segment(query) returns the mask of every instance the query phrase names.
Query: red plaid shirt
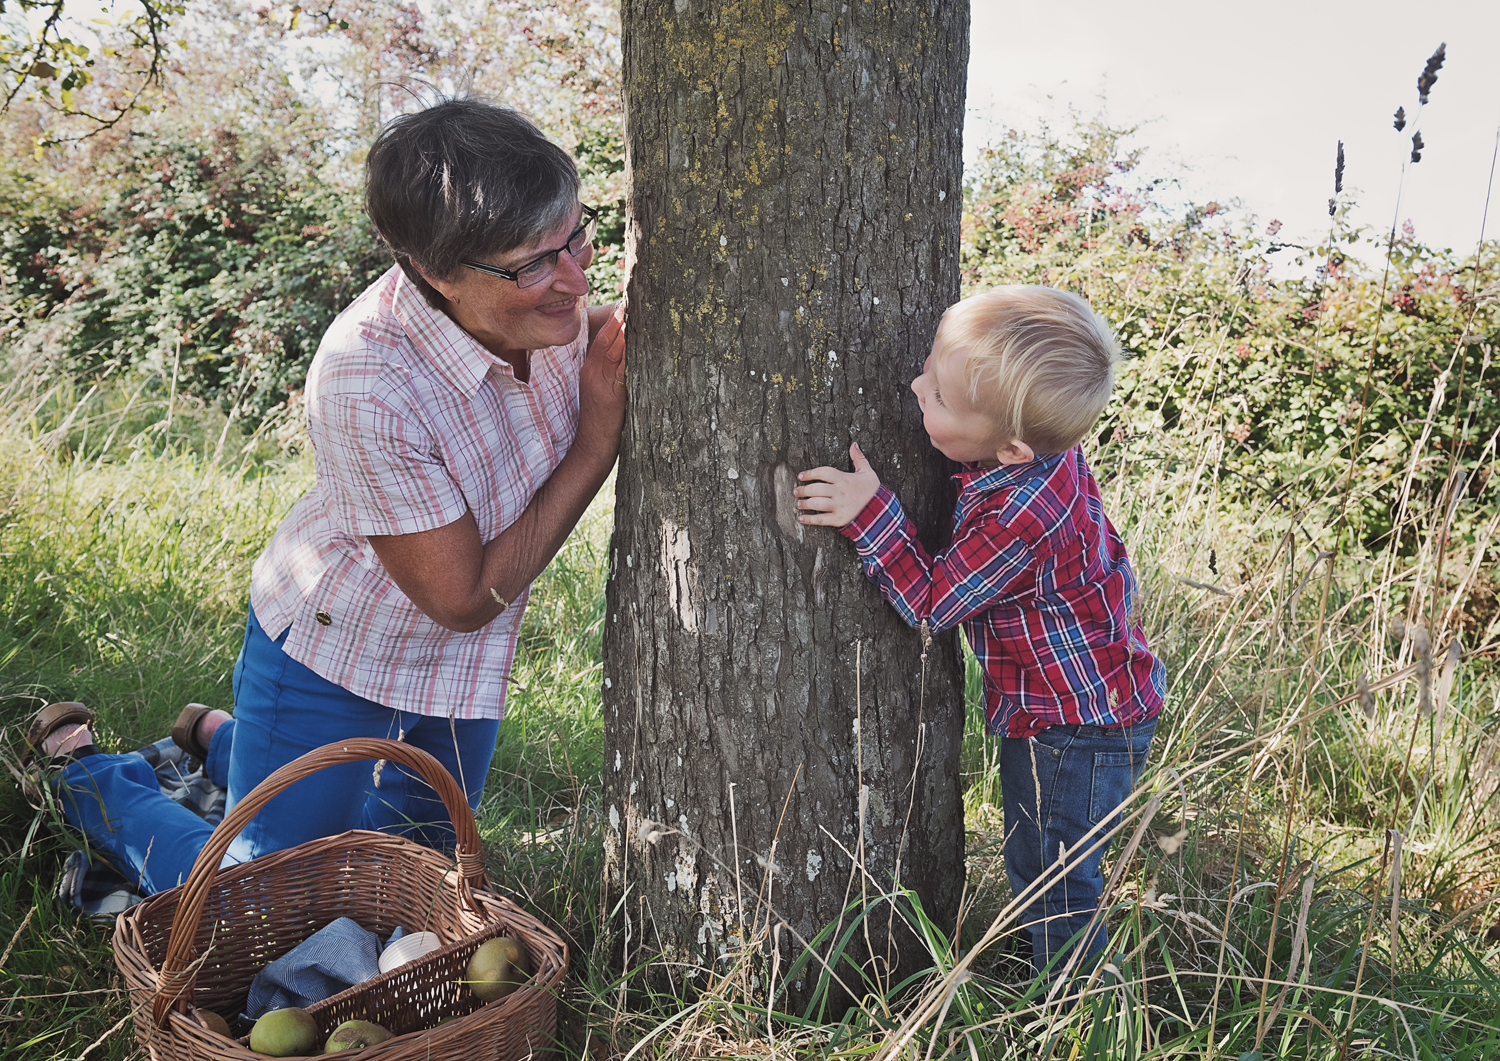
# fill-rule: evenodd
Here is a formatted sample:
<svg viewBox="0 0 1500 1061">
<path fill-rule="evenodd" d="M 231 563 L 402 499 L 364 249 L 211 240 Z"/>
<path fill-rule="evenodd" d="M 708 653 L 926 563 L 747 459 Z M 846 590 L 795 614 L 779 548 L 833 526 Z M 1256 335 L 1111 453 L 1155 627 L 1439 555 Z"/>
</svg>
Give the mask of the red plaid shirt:
<svg viewBox="0 0 1500 1061">
<path fill-rule="evenodd" d="M 1026 738 L 1055 724 L 1131 725 L 1157 716 L 1165 694 L 1165 667 L 1149 650 L 1140 626 L 1131 617 L 1137 585 L 1122 540 L 1105 515 L 1096 482 L 1079 448 L 1022 464 L 989 468 L 967 467 L 954 477 L 959 489 L 951 546 L 935 558 L 927 553 L 895 495 L 884 485 L 855 519 L 840 530 L 856 545 L 866 574 L 909 624 L 940 632 L 962 622 L 983 671 L 986 714 L 990 733 Z"/>
</svg>

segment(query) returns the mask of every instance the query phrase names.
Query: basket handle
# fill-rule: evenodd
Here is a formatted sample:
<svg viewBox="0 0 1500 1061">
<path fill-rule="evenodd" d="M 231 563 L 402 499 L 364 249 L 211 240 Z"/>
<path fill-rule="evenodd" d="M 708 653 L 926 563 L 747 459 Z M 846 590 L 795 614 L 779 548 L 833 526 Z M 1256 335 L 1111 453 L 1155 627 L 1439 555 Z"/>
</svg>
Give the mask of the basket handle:
<svg viewBox="0 0 1500 1061">
<path fill-rule="evenodd" d="M 366 759 L 383 759 L 411 768 L 435 789 L 445 806 L 456 830 L 456 857 L 460 872 L 457 883 L 461 898 L 472 910 L 481 910 L 470 890 L 488 888 L 478 831 L 467 798 L 446 768 L 428 752 L 402 742 L 375 738 L 355 738 L 316 748 L 274 771 L 236 804 L 210 836 L 183 885 L 170 930 L 168 948 L 159 973 L 157 993 L 152 1004 L 153 1018 L 158 1026 L 164 1026 L 173 1007 L 183 1012 L 192 1000 L 196 969 L 191 965 L 191 952 L 212 882 L 228 847 L 260 809 L 289 786 L 327 767 Z"/>
</svg>

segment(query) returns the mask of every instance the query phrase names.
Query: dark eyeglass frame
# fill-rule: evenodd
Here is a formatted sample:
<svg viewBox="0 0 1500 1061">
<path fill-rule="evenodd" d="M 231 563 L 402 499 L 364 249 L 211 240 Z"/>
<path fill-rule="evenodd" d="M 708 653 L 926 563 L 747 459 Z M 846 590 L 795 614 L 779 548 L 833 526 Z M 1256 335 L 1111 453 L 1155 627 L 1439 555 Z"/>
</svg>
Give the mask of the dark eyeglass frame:
<svg viewBox="0 0 1500 1061">
<path fill-rule="evenodd" d="M 514 270 L 510 270 L 470 260 L 462 260 L 459 264 L 479 272 L 514 282 L 519 288 L 523 289 L 546 282 L 555 272 L 559 255 L 565 251 L 572 257 L 576 258 L 592 245 L 597 228 L 598 209 L 583 204 L 580 223 L 562 247 L 548 251 L 522 264 Z M 550 267 L 540 272 L 536 278 L 523 283 L 520 276 L 528 270 L 550 260 Z M 572 245 L 581 237 L 582 241 L 575 250 Z"/>
</svg>

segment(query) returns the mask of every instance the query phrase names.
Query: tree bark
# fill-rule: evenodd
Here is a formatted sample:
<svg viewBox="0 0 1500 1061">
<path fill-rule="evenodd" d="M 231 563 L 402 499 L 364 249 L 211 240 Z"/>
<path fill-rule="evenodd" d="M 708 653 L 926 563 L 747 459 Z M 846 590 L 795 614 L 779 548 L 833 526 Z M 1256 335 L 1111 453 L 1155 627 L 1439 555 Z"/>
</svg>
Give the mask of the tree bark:
<svg viewBox="0 0 1500 1061">
<path fill-rule="evenodd" d="M 675 990 L 700 988 L 744 953 L 765 956 L 779 943 L 781 962 L 758 965 L 760 998 L 775 971 L 793 1009 L 811 997 L 819 966 L 791 965 L 824 926 L 852 923 L 845 903 L 910 888 L 934 923 L 952 927 L 964 879 L 959 754 L 964 719 L 962 662 L 954 633 L 923 642 L 863 577 L 853 547 L 833 530 L 799 525 L 792 491 L 798 471 L 827 463 L 848 469 L 848 444 L 856 439 L 933 547 L 942 543 L 952 511 L 951 467 L 929 445 L 908 383 L 921 369 L 942 312 L 957 299 L 968 4 L 961 1 L 623 0 L 622 18 L 629 196 L 628 352 L 630 404 L 619 466 L 604 640 L 606 882 L 627 969 L 654 959 L 654 980 Z M 911 937 L 885 937 L 890 907 L 875 907 L 852 958 L 876 977 L 929 964 Z M 838 973 L 848 988 L 864 993 L 853 964 Z"/>
</svg>

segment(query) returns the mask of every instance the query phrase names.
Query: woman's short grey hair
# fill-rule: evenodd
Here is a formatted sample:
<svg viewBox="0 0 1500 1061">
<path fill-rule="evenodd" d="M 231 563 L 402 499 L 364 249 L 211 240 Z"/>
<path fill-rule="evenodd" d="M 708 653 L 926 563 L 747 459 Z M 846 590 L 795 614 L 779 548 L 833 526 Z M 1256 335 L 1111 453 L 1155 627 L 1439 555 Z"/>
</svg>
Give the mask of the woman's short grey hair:
<svg viewBox="0 0 1500 1061">
<path fill-rule="evenodd" d="M 376 231 L 407 275 L 436 309 L 444 305 L 443 297 L 420 276 L 414 265 L 439 280 L 451 277 L 464 259 L 479 259 L 539 241 L 567 223 L 576 209 L 579 181 L 574 160 L 518 111 L 475 97 L 446 100 L 418 112 L 398 116 L 386 124 L 370 150 L 366 166 L 365 206 Z"/>
</svg>

